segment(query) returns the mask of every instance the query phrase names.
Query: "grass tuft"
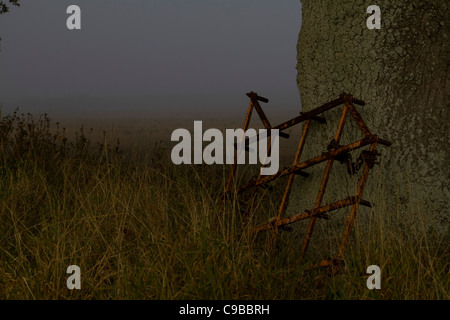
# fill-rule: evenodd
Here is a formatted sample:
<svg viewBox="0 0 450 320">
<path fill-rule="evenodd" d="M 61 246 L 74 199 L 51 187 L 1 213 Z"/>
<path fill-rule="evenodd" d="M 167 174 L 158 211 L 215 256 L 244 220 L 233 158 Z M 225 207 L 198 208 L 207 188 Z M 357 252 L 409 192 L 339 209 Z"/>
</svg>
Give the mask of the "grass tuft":
<svg viewBox="0 0 450 320">
<path fill-rule="evenodd" d="M 398 231 L 395 222 L 397 212 L 374 212 L 368 236 L 353 232 L 351 245 L 345 256 L 345 267 L 336 275 L 325 269 L 306 269 L 312 261 L 299 262 L 293 236 L 281 235 L 275 252 L 267 252 L 267 242 L 270 235 L 264 234 L 254 238 L 246 235 L 239 201 L 230 202 L 223 208 L 220 198 L 229 168 L 216 166 L 176 166 L 171 163 L 167 150 L 159 144 L 145 152 L 121 152 L 116 144 L 105 141 L 94 146 L 82 128 L 72 140 L 65 137 L 65 130 L 53 125 L 46 115 L 36 118 L 16 113 L 0 118 L 0 299 L 449 299 L 449 242 L 438 239 L 424 229 Z M 279 199 L 276 194 L 265 193 L 264 201 L 257 201 L 249 215 L 274 215 Z M 367 290 L 365 270 L 374 260 L 382 269 L 382 290 Z M 82 290 L 68 290 L 66 286 L 66 268 L 73 264 L 81 267 Z M 326 253 L 316 252 L 312 259 L 317 259 Z M 331 248 L 335 239 L 325 239 Z M 426 213 L 416 219 L 426 221 Z"/>
</svg>

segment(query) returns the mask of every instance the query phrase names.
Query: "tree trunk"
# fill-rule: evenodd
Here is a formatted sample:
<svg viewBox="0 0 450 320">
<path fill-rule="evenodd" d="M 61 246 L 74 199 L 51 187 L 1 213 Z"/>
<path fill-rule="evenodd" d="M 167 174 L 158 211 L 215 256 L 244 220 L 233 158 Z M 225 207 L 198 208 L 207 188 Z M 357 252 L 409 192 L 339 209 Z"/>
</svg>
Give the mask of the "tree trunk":
<svg viewBox="0 0 450 320">
<path fill-rule="evenodd" d="M 414 0 L 389 1 L 385 0 L 370 1 L 358 0 L 302 0 L 303 21 L 298 43 L 298 75 L 297 80 L 302 102 L 303 111 L 308 111 L 336 98 L 344 91 L 366 102 L 366 106 L 356 106 L 361 115 L 372 132 L 393 143 L 390 148 L 378 147 L 382 154 L 382 163 L 372 170 L 362 198 L 375 203 L 375 214 L 395 213 L 404 230 L 416 223 L 416 213 L 429 216 L 427 230 L 446 235 L 448 231 L 450 165 L 449 150 L 449 55 L 449 5 L 447 0 L 422 1 Z M 297 177 L 291 195 L 287 215 L 298 213 L 313 207 L 324 169 L 324 165 L 311 168 L 309 179 Z M 342 107 L 324 114 L 328 124 L 312 124 L 302 160 L 321 154 L 333 137 Z M 356 177 L 348 177 L 345 166 L 335 161 L 322 205 L 356 194 Z M 381 8 L 381 29 L 368 30 L 366 22 L 370 15 L 366 13 L 368 6 L 374 4 Z M 363 137 L 350 116 L 347 121 L 341 145 Z M 336 215 L 342 214 L 341 222 L 325 221 L 319 223 L 337 226 L 342 233 L 347 210 L 341 209 Z M 358 220 L 370 214 L 370 209 L 361 208 Z"/>
</svg>

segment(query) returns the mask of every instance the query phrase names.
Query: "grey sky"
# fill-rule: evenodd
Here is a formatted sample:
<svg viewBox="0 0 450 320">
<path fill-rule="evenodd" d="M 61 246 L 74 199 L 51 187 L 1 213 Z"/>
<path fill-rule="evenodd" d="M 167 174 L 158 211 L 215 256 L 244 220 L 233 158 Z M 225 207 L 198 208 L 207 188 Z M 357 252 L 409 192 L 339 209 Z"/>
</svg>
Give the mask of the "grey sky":
<svg viewBox="0 0 450 320">
<path fill-rule="evenodd" d="M 301 23 L 301 4 L 299 0 L 125 0 L 69 0 L 21 0 L 22 6 L 0 17 L 1 50 L 0 55 L 0 103 L 4 107 L 21 106 L 21 110 L 60 113 L 71 112 L 95 115 L 130 111 L 135 113 L 163 111 L 167 114 L 225 114 L 245 111 L 247 100 L 245 92 L 252 90 L 270 98 L 272 109 L 269 113 L 297 114 L 300 110 L 300 100 L 296 84 L 296 45 Z M 72 4 L 79 5 L 82 11 L 82 30 L 69 31 L 66 27 L 66 8 Z"/>
</svg>

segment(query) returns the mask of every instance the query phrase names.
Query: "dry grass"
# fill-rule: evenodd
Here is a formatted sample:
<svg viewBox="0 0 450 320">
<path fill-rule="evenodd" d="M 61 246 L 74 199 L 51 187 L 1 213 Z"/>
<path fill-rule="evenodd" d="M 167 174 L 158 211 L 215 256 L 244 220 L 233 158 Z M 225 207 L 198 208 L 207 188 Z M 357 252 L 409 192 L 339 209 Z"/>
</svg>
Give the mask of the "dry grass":
<svg viewBox="0 0 450 320">
<path fill-rule="evenodd" d="M 449 299 L 449 242 L 433 238 L 423 229 L 397 231 L 393 222 L 397 214 L 391 212 L 375 212 L 369 236 L 359 236 L 357 229 L 353 235 L 353 246 L 347 251 L 345 267 L 336 276 L 325 269 L 305 270 L 311 260 L 299 265 L 297 249 L 291 245 L 293 240 L 288 234 L 280 236 L 277 252 L 267 253 L 267 235 L 255 239 L 245 235 L 242 225 L 239 203 L 234 201 L 222 209 L 220 198 L 228 168 L 216 166 L 176 166 L 172 164 L 164 147 L 157 144 L 144 153 L 121 152 L 105 141 L 94 145 L 81 130 L 71 142 L 65 137 L 62 130 L 53 132 L 46 116 L 34 121 L 33 117 L 14 114 L 1 118 L 0 127 L 0 299 Z M 380 261 L 382 272 L 382 290 L 367 290 L 365 277 L 361 275 L 372 261 Z M 66 268 L 73 263 L 81 267 L 82 290 L 68 290 L 66 286 Z M 267 198 L 255 208 L 259 214 L 273 215 L 278 199 L 276 194 Z M 423 214 L 416 219 L 427 219 Z M 323 254 L 317 251 L 316 259 Z"/>
</svg>

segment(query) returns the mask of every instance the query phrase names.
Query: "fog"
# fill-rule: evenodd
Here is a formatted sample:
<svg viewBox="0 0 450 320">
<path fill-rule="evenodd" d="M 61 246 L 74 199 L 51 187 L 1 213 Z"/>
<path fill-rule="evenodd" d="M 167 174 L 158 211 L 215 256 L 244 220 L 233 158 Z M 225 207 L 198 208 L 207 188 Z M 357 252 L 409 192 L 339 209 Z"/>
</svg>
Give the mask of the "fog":
<svg viewBox="0 0 450 320">
<path fill-rule="evenodd" d="M 296 83 L 296 46 L 301 23 L 301 4 L 299 0 L 274 1 L 270 0 L 126 0 L 69 1 L 63 0 L 21 0 L 21 7 L 13 7 L 9 13 L 0 16 L 1 49 L 0 54 L 0 102 L 3 112 L 19 107 L 22 112 L 48 113 L 55 116 L 86 117 L 150 117 L 158 115 L 194 118 L 237 115 L 242 118 L 249 103 L 245 92 L 255 91 L 269 98 L 270 102 L 266 109 L 269 115 L 297 115 L 300 110 L 300 99 Z M 67 7 L 74 4 L 81 8 L 81 30 L 67 30 Z"/>
</svg>

